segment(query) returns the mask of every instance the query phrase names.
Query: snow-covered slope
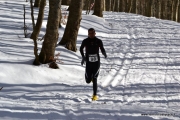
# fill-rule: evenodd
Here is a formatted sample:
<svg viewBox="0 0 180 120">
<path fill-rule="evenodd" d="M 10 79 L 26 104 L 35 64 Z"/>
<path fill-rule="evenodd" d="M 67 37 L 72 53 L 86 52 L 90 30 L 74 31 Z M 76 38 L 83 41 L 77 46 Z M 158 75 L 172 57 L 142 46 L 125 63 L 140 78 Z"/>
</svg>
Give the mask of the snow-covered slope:
<svg viewBox="0 0 180 120">
<path fill-rule="evenodd" d="M 60 52 L 60 58 L 64 64 L 59 64 L 60 69 L 56 70 L 48 68 L 48 65 L 35 66 L 31 65 L 34 58 L 33 51 L 33 41 L 28 38 L 23 38 L 23 4 L 26 4 L 26 23 L 29 27 L 28 32 L 32 31 L 29 3 L 24 0 L 18 0 L 14 1 L 8 0 L 0 0 L 0 84 L 3 88 L 0 92 L 0 120 L 33 120 L 37 119 L 50 120 L 89 120 L 93 119 L 98 120 L 151 120 L 155 119 L 160 120 L 179 120 L 180 114 L 180 74 L 180 54 L 180 24 L 172 21 L 162 20 L 142 16 L 133 14 L 109 12 L 104 12 L 104 18 L 100 18 L 90 15 L 83 15 L 79 32 L 77 43 L 78 50 L 83 39 L 87 38 L 87 29 L 93 26 L 96 30 L 97 37 L 102 39 L 105 48 L 108 56 L 107 60 L 101 54 L 101 67 L 100 74 L 98 78 L 98 92 L 99 100 L 95 102 L 91 102 L 92 90 L 92 84 L 86 85 L 84 78 L 84 74 L 85 66 L 80 66 L 81 58 L 79 50 L 74 53 L 59 45 L 56 49 L 56 53 Z M 45 33 L 48 11 L 48 3 L 46 7 L 44 21 L 40 35 L 41 38 Z M 60 30 L 60 39 L 62 37 L 65 25 Z M 42 42 L 38 41 L 39 52 Z M 35 9 L 35 18 L 37 17 L 38 9 Z"/>
</svg>

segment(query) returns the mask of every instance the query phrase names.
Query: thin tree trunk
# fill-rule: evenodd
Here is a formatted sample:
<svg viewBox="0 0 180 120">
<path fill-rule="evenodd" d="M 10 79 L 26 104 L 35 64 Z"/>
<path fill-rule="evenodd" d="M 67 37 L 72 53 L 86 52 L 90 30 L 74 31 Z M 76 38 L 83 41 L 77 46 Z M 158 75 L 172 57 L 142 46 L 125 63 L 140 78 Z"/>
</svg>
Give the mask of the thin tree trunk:
<svg viewBox="0 0 180 120">
<path fill-rule="evenodd" d="M 139 14 L 139 10 L 140 6 L 139 0 L 136 0 L 136 14 Z"/>
<path fill-rule="evenodd" d="M 35 0 L 34 7 L 40 7 L 40 4 L 41 0 Z"/>
<path fill-rule="evenodd" d="M 86 10 L 86 14 L 88 14 L 90 4 L 90 0 L 84 0 L 83 10 Z"/>
<path fill-rule="evenodd" d="M 106 11 L 106 2 L 107 1 L 103 0 L 103 11 Z"/>
<path fill-rule="evenodd" d="M 30 0 L 31 10 L 31 15 L 33 28 L 34 30 L 35 28 L 34 15 L 33 4 L 33 0 Z"/>
<path fill-rule="evenodd" d="M 167 14 L 167 2 L 168 0 L 163 1 L 165 2 L 165 5 L 164 8 L 165 6 L 164 10 L 165 8 L 164 15 L 164 19 L 168 19 Z"/>
<path fill-rule="evenodd" d="M 31 35 L 31 39 L 33 39 L 34 43 L 34 51 L 35 59 L 33 63 L 35 65 L 40 65 L 38 53 L 37 44 L 37 39 L 41 28 L 44 16 L 44 9 L 46 4 L 46 0 L 41 0 L 40 9 L 39 7 L 39 12 L 36 24 L 33 28 L 33 33 Z M 31 5 L 31 9 L 34 9 L 32 7 Z M 33 14 L 32 12 L 31 14 Z M 31 1 L 32 3 L 32 0 Z"/>
<path fill-rule="evenodd" d="M 178 4 L 179 2 L 177 9 L 177 21 L 180 22 L 180 0 L 178 0 Z"/>
<path fill-rule="evenodd" d="M 82 1 L 84 0 L 72 0 L 71 2 L 70 9 L 71 7 L 69 14 L 68 22 L 67 23 L 63 37 L 59 44 L 62 45 L 66 45 L 66 48 L 73 51 L 77 51 L 76 44 L 78 32 L 80 26 L 80 22 L 82 18 L 81 19 L 82 7 Z"/>
<path fill-rule="evenodd" d="M 161 19 L 165 19 L 164 13 L 165 9 L 165 5 L 164 0 L 161 0 Z"/>
<path fill-rule="evenodd" d="M 105 3 L 106 11 L 110 11 L 110 3 L 109 5 L 110 1 L 111 0 L 105 0 Z"/>
<path fill-rule="evenodd" d="M 162 0 L 158 0 L 159 4 L 159 11 L 158 15 L 159 17 L 157 18 L 161 18 L 162 10 L 162 6 L 161 8 L 162 4 L 161 6 L 162 2 Z"/>
<path fill-rule="evenodd" d="M 131 8 L 131 13 L 136 13 L 136 0 L 131 0 L 132 3 Z"/>
<path fill-rule="evenodd" d="M 146 15 L 147 17 L 151 17 L 152 16 L 152 12 L 153 0 L 147 0 L 146 9 Z"/>
<path fill-rule="evenodd" d="M 57 43 L 59 34 L 58 32 L 59 28 L 59 19 L 60 9 L 59 11 L 60 7 L 59 7 L 61 4 L 61 0 L 49 0 L 49 13 L 47 25 L 46 33 L 42 48 L 40 53 L 39 58 L 40 62 L 44 64 L 45 63 L 53 62 L 51 61 L 53 60 L 49 58 L 54 58 L 55 47 Z"/>
<path fill-rule="evenodd" d="M 167 20 L 172 20 L 172 15 L 173 17 L 172 13 L 173 15 L 173 8 L 172 10 L 173 5 L 173 1 L 175 0 L 167 0 L 167 9 L 166 10 L 167 14 L 166 12 L 167 16 Z M 174 8 L 176 9 L 175 5 Z"/>
<path fill-rule="evenodd" d="M 159 0 L 155 0 L 154 5 L 154 16 L 157 18 L 159 18 L 158 14 L 159 16 Z"/>
<path fill-rule="evenodd" d="M 130 2 L 129 13 L 133 13 L 133 1 L 136 1 L 134 0 L 130 0 Z"/>
<path fill-rule="evenodd" d="M 176 22 L 178 22 L 179 13 L 178 9 L 180 9 L 179 5 L 180 3 L 180 1 L 178 0 L 177 0 L 176 11 Z"/>
<path fill-rule="evenodd" d="M 43 20 L 44 16 L 44 9 L 46 4 L 46 0 L 41 0 L 40 9 L 39 7 L 39 12 L 37 20 L 35 27 L 35 30 L 34 28 L 30 38 L 34 40 L 37 40 L 38 36 L 39 35 Z"/>
<path fill-rule="evenodd" d="M 114 12 L 115 10 L 116 0 L 114 0 L 113 3 L 113 7 L 112 8 Z"/>
<path fill-rule="evenodd" d="M 60 9 L 59 14 L 59 28 L 63 27 L 61 25 L 62 14 L 61 10 L 61 6 L 62 0 L 60 0 L 60 6 L 58 7 L 60 7 L 59 11 Z"/>
</svg>

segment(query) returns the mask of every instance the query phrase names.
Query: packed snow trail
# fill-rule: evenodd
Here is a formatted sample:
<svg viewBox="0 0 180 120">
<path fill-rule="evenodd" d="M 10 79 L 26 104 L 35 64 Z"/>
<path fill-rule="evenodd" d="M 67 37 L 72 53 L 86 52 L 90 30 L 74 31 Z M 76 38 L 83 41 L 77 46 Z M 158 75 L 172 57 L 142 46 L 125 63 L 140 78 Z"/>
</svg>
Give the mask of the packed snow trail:
<svg viewBox="0 0 180 120">
<path fill-rule="evenodd" d="M 180 39 L 179 30 L 180 24 L 171 21 L 159 20 L 154 18 L 142 17 L 138 15 L 132 14 L 127 15 L 126 13 L 115 13 L 107 12 L 103 15 L 107 21 L 111 23 L 112 27 L 112 32 L 109 37 L 109 40 L 113 46 L 110 53 L 108 54 L 110 61 L 115 60 L 113 63 L 109 62 L 107 66 L 112 66 L 111 70 L 106 72 L 108 74 L 103 78 L 107 78 L 102 83 L 103 87 L 111 86 L 111 91 L 108 92 L 113 95 L 115 91 L 119 93 L 122 98 L 122 103 L 127 104 L 146 105 L 144 106 L 154 107 L 159 105 L 164 107 L 166 110 L 166 112 L 175 112 L 175 110 L 177 115 L 180 110 L 176 108 L 179 107 L 180 97 L 180 92 L 179 59 L 180 57 L 178 51 L 180 50 L 179 37 Z M 115 42 L 118 37 L 119 42 Z M 116 59 L 113 59 L 115 55 Z"/>
</svg>

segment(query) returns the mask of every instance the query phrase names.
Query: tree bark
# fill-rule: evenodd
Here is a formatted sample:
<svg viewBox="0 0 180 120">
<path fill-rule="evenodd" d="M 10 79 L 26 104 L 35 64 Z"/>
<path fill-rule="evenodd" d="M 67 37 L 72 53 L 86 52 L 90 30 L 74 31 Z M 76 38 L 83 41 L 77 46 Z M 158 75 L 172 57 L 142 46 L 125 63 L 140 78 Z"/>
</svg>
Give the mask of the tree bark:
<svg viewBox="0 0 180 120">
<path fill-rule="evenodd" d="M 77 51 L 76 44 L 78 32 L 80 26 L 80 22 L 82 18 L 81 16 L 82 10 L 82 4 L 83 0 L 72 0 L 71 2 L 69 15 L 67 24 L 65 30 L 63 37 L 59 44 L 62 45 L 66 45 L 66 48 L 73 51 Z"/>
<path fill-rule="evenodd" d="M 131 13 L 136 13 L 136 0 L 132 0 L 131 11 Z"/>
<path fill-rule="evenodd" d="M 71 1 L 72 0 L 62 0 L 62 3 L 60 4 L 65 5 L 70 5 Z"/>
<path fill-rule="evenodd" d="M 33 28 L 34 30 L 35 28 L 34 15 L 33 5 L 33 1 L 31 0 L 30 0 L 31 11 L 31 15 Z"/>
<path fill-rule="evenodd" d="M 41 0 L 40 9 L 39 7 L 39 12 L 37 20 L 36 25 L 34 25 L 32 34 L 31 35 L 31 39 L 33 39 L 34 43 L 34 51 L 35 59 L 33 63 L 35 65 L 40 65 L 38 53 L 37 44 L 37 39 L 41 28 L 44 16 L 44 9 L 46 4 L 46 0 Z M 32 15 L 33 18 L 33 12 L 31 13 Z M 31 9 L 33 9 L 32 7 Z M 32 0 L 31 1 L 32 3 Z"/>
<path fill-rule="evenodd" d="M 40 4 L 41 0 L 35 0 L 34 7 L 40 7 Z"/>
<path fill-rule="evenodd" d="M 94 11 L 93 15 L 95 15 L 99 17 L 103 17 L 103 0 L 95 0 L 95 4 Z"/>
<path fill-rule="evenodd" d="M 136 1 L 134 0 L 130 0 L 130 2 L 129 13 L 133 13 L 133 1 Z"/>
<path fill-rule="evenodd" d="M 44 16 L 44 9 L 46 4 L 46 0 L 41 0 L 40 9 L 39 7 L 39 12 L 36 24 L 31 35 L 31 39 L 36 40 L 37 40 L 39 34 L 42 24 Z"/>
<path fill-rule="evenodd" d="M 49 13 L 47 25 L 46 33 L 42 48 L 40 53 L 39 58 L 40 62 L 44 64 L 47 63 L 51 62 L 53 61 L 49 58 L 54 58 L 55 47 L 58 39 L 59 33 L 58 34 L 59 26 L 59 18 L 60 10 L 61 0 L 49 0 Z"/>
<path fill-rule="evenodd" d="M 157 18 L 161 18 L 162 12 L 162 0 L 158 0 L 159 4 L 159 11 L 158 15 L 159 17 Z"/>
<path fill-rule="evenodd" d="M 180 13 L 179 12 L 180 6 L 179 8 L 180 1 L 178 0 L 177 0 L 176 11 L 176 22 L 179 22 L 180 19 L 177 17 L 180 17 L 179 15 Z"/>
<path fill-rule="evenodd" d="M 151 17 L 152 13 L 152 8 L 153 2 L 152 4 L 153 0 L 147 0 L 146 7 L 146 15 L 147 17 Z"/>
<path fill-rule="evenodd" d="M 61 25 L 62 14 L 61 10 L 61 6 L 62 0 L 60 0 L 60 4 L 59 8 L 60 6 L 59 13 L 59 28 L 63 27 Z"/>
</svg>

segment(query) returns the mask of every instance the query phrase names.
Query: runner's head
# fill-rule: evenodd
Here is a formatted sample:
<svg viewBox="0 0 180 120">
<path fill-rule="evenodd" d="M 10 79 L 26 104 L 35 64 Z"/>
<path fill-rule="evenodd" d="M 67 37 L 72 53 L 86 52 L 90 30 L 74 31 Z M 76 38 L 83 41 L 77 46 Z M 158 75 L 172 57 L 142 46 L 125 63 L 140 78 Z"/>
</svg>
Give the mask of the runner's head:
<svg viewBox="0 0 180 120">
<path fill-rule="evenodd" d="M 94 28 L 90 28 L 89 30 L 88 28 L 88 37 L 90 38 L 94 38 L 96 34 Z"/>
</svg>

